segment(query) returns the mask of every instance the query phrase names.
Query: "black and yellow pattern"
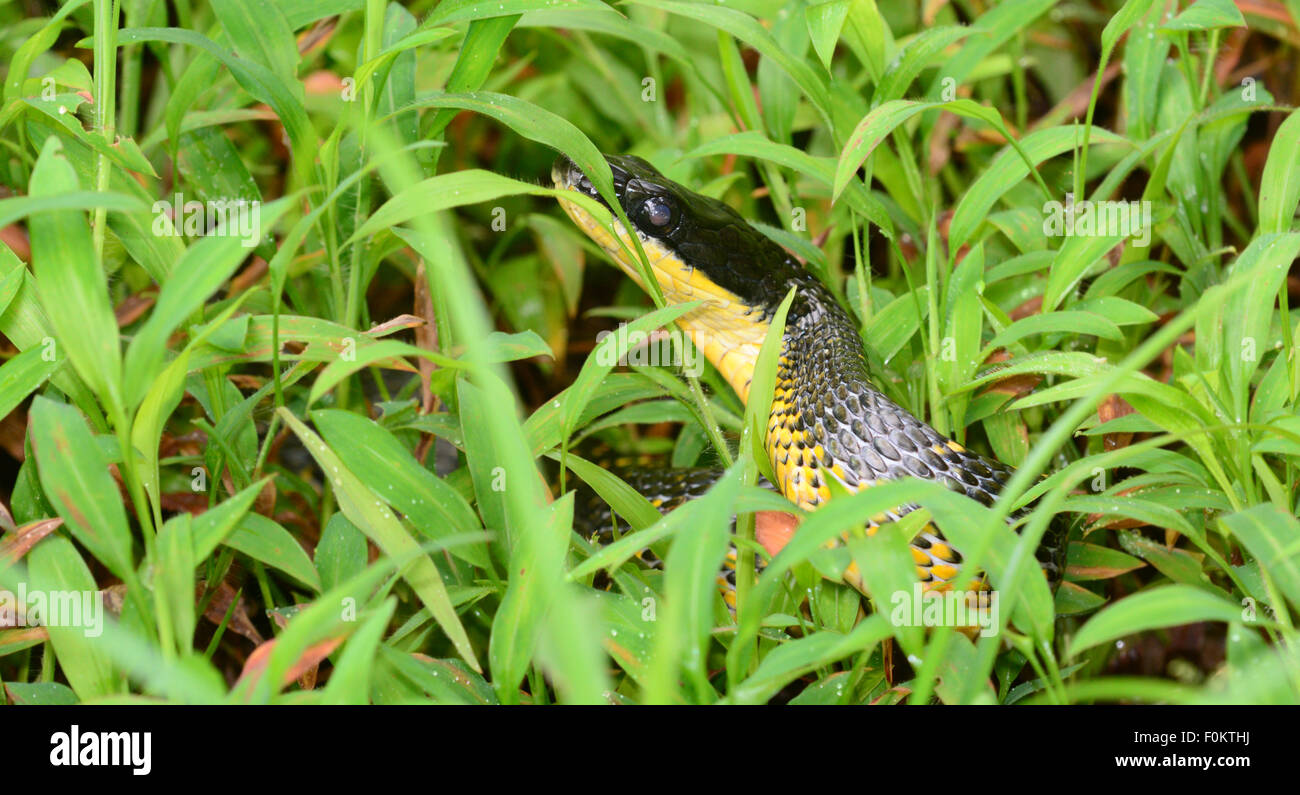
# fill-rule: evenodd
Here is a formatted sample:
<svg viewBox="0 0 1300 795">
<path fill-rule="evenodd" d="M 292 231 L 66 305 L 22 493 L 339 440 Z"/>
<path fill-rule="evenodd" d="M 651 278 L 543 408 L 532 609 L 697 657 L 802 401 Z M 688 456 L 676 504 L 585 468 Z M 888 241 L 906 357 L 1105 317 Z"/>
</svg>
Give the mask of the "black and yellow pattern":
<svg viewBox="0 0 1300 795">
<path fill-rule="evenodd" d="M 701 497 L 712 487 L 722 473 L 718 468 L 681 468 L 619 467 L 616 474 L 646 498 L 648 502 L 662 513 L 667 513 L 689 500 Z M 615 518 L 608 504 L 587 486 L 579 488 L 575 507 L 574 530 L 590 542 L 601 546 L 610 543 L 615 539 Z M 716 578 L 719 591 L 728 607 L 734 610 L 736 602 L 735 587 L 737 554 L 735 547 L 730 546 L 724 566 Z M 648 568 L 659 568 L 662 562 L 652 550 L 646 549 L 637 552 L 637 558 Z M 761 556 L 755 554 L 755 566 L 760 571 L 765 564 Z M 764 478 L 760 478 L 759 486 L 771 489 L 771 484 Z"/>
<path fill-rule="evenodd" d="M 668 304 L 703 299 L 706 303 L 677 322 L 746 402 L 757 354 L 776 308 L 793 285 L 797 292 L 787 318 L 766 445 L 782 494 L 809 511 L 831 498 L 828 478 L 836 478 L 849 492 L 908 475 L 935 481 L 989 506 L 1014 472 L 1009 466 L 964 449 L 897 405 L 871 384 L 861 341 L 850 317 L 823 284 L 728 206 L 671 182 L 640 158 L 609 156 L 618 197 L 648 258 Z M 962 556 L 929 524 L 910 543 L 919 578 L 933 587 L 944 587 L 960 576 Z M 559 199 L 569 216 L 639 284 L 642 271 L 629 252 L 635 250 L 627 230 L 615 219 L 609 229 L 575 203 Z M 587 177 L 571 162 L 561 157 L 552 173 L 556 186 L 600 200 Z M 1050 578 L 1059 579 L 1065 542 L 1059 529 L 1044 540 L 1038 556 Z M 871 517 L 868 533 L 914 509 L 913 505 Z"/>
</svg>

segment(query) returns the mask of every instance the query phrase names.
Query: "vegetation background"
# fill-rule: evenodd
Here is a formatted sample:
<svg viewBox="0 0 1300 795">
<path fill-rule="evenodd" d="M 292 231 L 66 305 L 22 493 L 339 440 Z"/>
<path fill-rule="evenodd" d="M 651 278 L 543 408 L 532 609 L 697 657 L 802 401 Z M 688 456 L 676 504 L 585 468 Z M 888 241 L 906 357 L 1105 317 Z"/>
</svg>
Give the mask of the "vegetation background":
<svg viewBox="0 0 1300 795">
<path fill-rule="evenodd" d="M 0 589 L 103 593 L 110 618 L 100 636 L 53 625 L 0 624 L 0 679 L 7 702 L 797 702 L 801 703 L 1294 702 L 1300 699 L 1300 522 L 1297 518 L 1300 371 L 1294 310 L 1300 188 L 1300 2 L 1271 0 L 735 1 L 451 0 L 402 4 L 375 0 L 6 0 L 0 3 L 0 333 L 0 443 L 4 465 Z M 790 505 L 751 485 L 761 467 L 748 414 L 712 369 L 696 380 L 671 367 L 609 368 L 595 335 L 621 321 L 652 330 L 680 310 L 657 309 L 558 212 L 548 175 L 557 151 L 573 157 L 609 196 L 601 152 L 641 154 L 683 184 L 725 200 L 801 258 L 854 312 L 879 385 L 901 404 L 968 445 L 1021 467 L 1007 497 L 993 511 L 926 483 L 903 481 L 840 499 L 805 519 L 798 538 L 757 576 L 742 553 L 734 618 L 713 589 L 732 529 L 741 551 L 753 549 L 753 512 Z M 982 638 L 891 624 L 889 609 L 819 575 L 852 555 L 876 594 L 907 587 L 906 525 L 828 553 L 819 544 L 899 501 L 917 502 L 989 574 L 1002 597 L 999 634 Z M 735 468 L 709 495 L 665 517 L 587 457 L 600 453 L 657 463 Z M 1045 236 L 1045 207 L 1070 197 L 1151 203 L 1150 245 L 1112 235 Z M 573 532 L 575 476 L 591 484 L 631 531 L 602 549 Z M 1066 581 L 1054 597 L 1033 573 L 1034 543 L 1058 512 L 1075 522 Z M 237 201 L 243 229 L 185 208 Z M 1001 517 L 1033 498 L 1037 506 L 1018 536 Z M 651 545 L 666 565 L 645 568 L 634 552 Z"/>
</svg>

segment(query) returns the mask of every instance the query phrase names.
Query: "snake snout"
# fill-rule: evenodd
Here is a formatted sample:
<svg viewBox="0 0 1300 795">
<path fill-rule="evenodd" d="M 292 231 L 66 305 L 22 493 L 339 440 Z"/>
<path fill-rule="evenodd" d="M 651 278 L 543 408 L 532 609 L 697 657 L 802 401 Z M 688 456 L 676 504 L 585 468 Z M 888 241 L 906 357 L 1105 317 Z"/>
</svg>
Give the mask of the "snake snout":
<svg viewBox="0 0 1300 795">
<path fill-rule="evenodd" d="M 566 155 L 561 154 L 556 160 L 552 168 L 552 178 L 557 188 L 577 190 L 589 196 L 596 197 L 596 193 L 589 179 L 573 160 Z"/>
</svg>

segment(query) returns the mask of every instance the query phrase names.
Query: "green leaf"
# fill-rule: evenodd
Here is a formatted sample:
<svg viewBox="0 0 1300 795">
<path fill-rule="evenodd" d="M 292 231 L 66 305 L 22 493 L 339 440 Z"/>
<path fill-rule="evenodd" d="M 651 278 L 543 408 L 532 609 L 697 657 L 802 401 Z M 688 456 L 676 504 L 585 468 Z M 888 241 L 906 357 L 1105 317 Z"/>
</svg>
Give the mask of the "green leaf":
<svg viewBox="0 0 1300 795">
<path fill-rule="evenodd" d="M 612 171 L 601 153 L 584 133 L 568 120 L 536 104 L 509 95 L 482 91 L 469 91 L 460 93 L 434 92 L 418 96 L 415 101 L 399 110 L 395 115 L 420 107 L 452 108 L 471 111 L 493 118 L 509 127 L 518 134 L 564 153 L 588 176 L 600 194 L 611 207 L 618 207 L 618 202 L 613 190 Z M 572 198 L 572 192 L 567 192 L 565 198 Z"/>
<path fill-rule="evenodd" d="M 661 514 L 639 493 L 615 474 L 576 455 L 569 453 L 564 458 L 564 463 L 595 491 L 614 511 L 638 531 L 645 530 L 658 523 Z M 559 455 L 550 456 L 559 460 Z"/>
<path fill-rule="evenodd" d="M 75 408 L 38 395 L 32 404 L 30 440 L 38 466 L 42 488 L 74 537 L 115 575 L 129 581 L 132 577 L 132 539 L 120 492 L 108 469 L 108 463 L 81 415 Z"/>
<path fill-rule="evenodd" d="M 785 686 L 808 673 L 850 656 L 869 649 L 890 636 L 892 628 L 881 614 L 873 614 L 862 621 L 847 635 L 826 631 L 818 632 L 806 637 L 786 642 L 766 655 L 754 673 L 740 684 L 730 695 L 728 700 L 737 703 L 763 703 Z"/>
<path fill-rule="evenodd" d="M 685 154 L 684 158 L 702 157 L 715 154 L 739 154 L 760 161 L 775 163 L 812 178 L 830 188 L 834 183 L 836 162 L 833 158 L 815 157 L 795 147 L 773 141 L 757 131 L 746 131 L 704 142 Z M 893 225 L 882 203 L 859 181 L 851 181 L 843 197 L 850 207 L 861 214 L 878 227 L 889 237 L 893 237 Z M 812 248 L 820 254 L 820 249 Z"/>
<path fill-rule="evenodd" d="M 765 451 L 769 435 L 776 432 L 772 417 L 772 407 L 776 388 L 778 361 L 785 346 L 785 330 L 788 313 L 796 293 L 796 288 L 791 287 L 770 320 L 761 346 L 756 357 L 748 393 L 745 397 L 746 405 L 744 425 L 752 445 L 753 457 L 767 476 L 775 476 L 770 468 L 768 455 Z"/>
<path fill-rule="evenodd" d="M 1015 322 L 996 335 L 983 349 L 988 352 L 1011 344 L 1032 335 L 1059 333 L 1092 335 L 1111 340 L 1123 340 L 1123 334 L 1115 324 L 1102 315 L 1089 312 L 1073 311 L 1058 311 L 1044 314 L 1031 315 Z M 980 356 L 982 361 L 987 356 Z"/>
<path fill-rule="evenodd" d="M 326 524 L 315 550 L 315 565 L 324 590 L 330 590 L 363 571 L 369 557 L 365 535 L 341 513 L 335 513 Z"/>
<path fill-rule="evenodd" d="M 60 7 L 44 25 L 15 48 L 4 83 L 4 104 L 7 106 L 21 97 L 23 84 L 35 59 L 54 45 L 63 28 L 64 20 L 75 11 L 91 0 L 72 0 Z"/>
<path fill-rule="evenodd" d="M 657 632 L 646 688 L 646 700 L 650 703 L 667 703 L 675 700 L 679 670 L 683 670 L 694 683 L 697 700 L 713 701 L 716 696 L 709 683 L 707 670 L 708 648 L 717 589 L 716 578 L 727 552 L 732 506 L 740 485 L 744 462 L 740 461 L 720 477 L 705 496 L 698 499 L 691 531 L 675 536 L 665 562 L 665 623 Z"/>
<path fill-rule="evenodd" d="M 1233 401 L 1234 415 L 1241 420 L 1246 417 L 1249 387 L 1263 353 L 1267 349 L 1278 293 L 1282 288 L 1290 265 L 1300 253 L 1300 233 L 1266 234 L 1256 237 L 1234 262 L 1229 272 L 1231 276 L 1247 279 L 1246 286 L 1229 297 L 1223 308 L 1223 350 Z"/>
<path fill-rule="evenodd" d="M 8 302 L 8 306 L 0 316 L 0 330 L 21 350 L 25 351 L 34 348 L 45 350 L 59 362 L 58 350 L 50 331 L 50 324 L 38 297 L 35 280 L 25 266 L 7 246 L 0 245 L 0 272 L 4 273 L 5 283 L 19 282 L 16 293 Z M 79 405 L 95 403 L 86 388 L 72 371 L 59 369 L 52 377 L 52 381 L 77 401 Z"/>
<path fill-rule="evenodd" d="M 806 6 L 804 10 L 808 33 L 816 52 L 824 67 L 829 71 L 832 57 L 851 4 L 848 0 L 831 0 Z"/>
<path fill-rule="evenodd" d="M 297 81 L 298 49 L 292 30 L 278 3 L 270 0 L 222 0 L 212 5 L 212 9 L 234 47 L 239 60 L 257 62 L 265 67 L 286 85 L 295 87 L 301 93 L 300 85 Z"/>
<path fill-rule="evenodd" d="M 1123 552 L 1094 544 L 1071 542 L 1069 546 L 1068 564 L 1065 576 L 1066 581 L 1076 582 L 1109 579 L 1147 565 L 1141 560 Z"/>
<path fill-rule="evenodd" d="M 933 63 L 952 44 L 976 32 L 974 28 L 955 26 L 942 26 L 923 30 L 903 47 L 881 79 L 873 95 L 873 102 L 877 103 L 901 98 L 911 84 L 922 71 Z"/>
<path fill-rule="evenodd" d="M 260 675 L 251 681 L 243 680 L 229 693 L 228 700 L 232 702 L 266 703 L 284 685 L 284 678 L 293 663 L 299 660 L 311 645 L 346 636 L 357 630 L 357 623 L 350 619 L 348 606 L 365 604 L 373 590 L 397 567 L 407 566 L 422 555 L 418 550 L 412 556 L 381 559 L 355 576 L 325 593 L 293 615 L 275 641 L 269 659 Z"/>
<path fill-rule="evenodd" d="M 926 92 L 926 96 L 936 96 L 944 78 L 949 78 L 959 85 L 967 82 L 978 67 L 989 58 L 1012 37 L 1033 23 L 1055 5 L 1055 0 L 1006 0 L 980 14 L 972 26 L 972 33 L 955 56 L 946 60 L 942 69 L 933 79 Z"/>
<path fill-rule="evenodd" d="M 50 360 L 44 348 L 32 347 L 5 362 L 0 368 L 0 417 L 8 416 L 12 411 L 58 369 L 58 362 Z"/>
<path fill-rule="evenodd" d="M 243 516 L 222 543 L 272 567 L 288 574 L 317 591 L 322 590 L 321 581 L 314 566 L 299 542 L 281 525 L 259 514 L 251 513 Z"/>
<path fill-rule="evenodd" d="M 566 0 L 557 10 L 555 0 L 445 0 L 436 7 L 422 23 L 425 27 L 469 20 L 475 20 L 526 13 L 526 12 L 550 9 L 567 12 L 597 10 L 609 7 L 597 0 Z"/>
<path fill-rule="evenodd" d="M 398 340 L 384 340 L 359 350 L 345 350 L 343 355 L 330 363 L 317 377 L 308 396 L 308 404 L 314 403 L 335 386 L 352 374 L 367 367 L 376 366 L 413 372 L 415 368 L 403 360 L 401 356 L 415 356 L 426 359 L 441 367 L 462 368 L 463 364 L 455 360 Z"/>
<path fill-rule="evenodd" d="M 1120 10 L 1108 21 L 1101 34 L 1101 42 L 1103 51 L 1108 52 L 1112 50 L 1122 35 L 1126 32 L 1143 16 L 1148 12 L 1153 0 L 1127 0 Z"/>
<path fill-rule="evenodd" d="M 1264 503 L 1219 519 L 1220 523 L 1249 550 L 1258 562 L 1262 571 L 1267 572 L 1287 599 L 1300 609 L 1300 523 L 1295 516 L 1271 503 Z"/>
<path fill-rule="evenodd" d="M 191 652 L 195 627 L 195 580 L 194 573 L 196 562 L 193 556 L 192 517 L 186 512 L 167 521 L 158 533 L 156 544 L 159 563 L 155 583 L 160 627 L 171 634 L 170 638 L 164 637 L 164 643 L 172 640 L 183 655 Z"/>
<path fill-rule="evenodd" d="M 346 642 L 324 689 L 324 703 L 363 705 L 369 703 L 370 684 L 375 660 L 386 628 L 397 606 L 397 600 L 390 596 L 380 607 L 368 616 Z"/>
<path fill-rule="evenodd" d="M 463 659 L 477 671 L 479 666 L 468 638 L 455 612 L 440 574 L 428 555 L 418 554 L 419 546 L 389 509 L 368 490 L 321 439 L 286 409 L 282 408 L 277 411 L 286 424 L 304 444 L 332 484 L 342 512 L 390 557 L 408 562 L 402 567 L 402 574 L 452 642 Z M 317 577 L 313 568 L 311 578 Z"/>
<path fill-rule="evenodd" d="M 205 236 L 186 250 L 163 285 L 149 318 L 135 335 L 127 352 L 125 364 L 125 389 L 128 407 L 136 406 L 162 369 L 168 339 L 174 331 L 190 318 L 250 254 L 250 244 L 230 230 Z M 251 222 L 254 228 L 267 232 L 290 205 L 286 198 L 267 205 L 249 205 L 239 208 L 240 212 L 253 214 Z M 232 208 L 226 219 L 235 218 Z"/>
<path fill-rule="evenodd" d="M 14 705 L 75 705 L 80 703 L 75 692 L 65 685 L 54 682 L 22 683 L 15 682 L 9 682 L 2 685 Z"/>
<path fill-rule="evenodd" d="M 51 622 L 47 630 L 62 671 L 78 697 L 84 701 L 102 697 L 124 690 L 125 681 L 115 670 L 104 644 L 98 640 L 109 618 L 104 609 L 103 596 L 98 590 L 92 574 L 71 542 L 56 533 L 44 539 L 28 553 L 29 591 L 43 593 L 47 601 L 59 594 L 72 595 L 71 604 L 80 606 L 81 622 Z M 29 597 L 28 610 L 34 606 Z"/>
<path fill-rule="evenodd" d="M 855 528 L 848 540 L 848 546 L 865 590 L 870 594 L 875 614 L 883 617 L 892 615 L 896 605 L 895 600 L 900 594 L 910 598 L 917 583 L 916 565 L 908 543 L 922 529 L 916 521 L 925 517 L 922 512 L 913 512 L 900 521 L 883 525 L 869 536 L 865 534 L 862 524 Z M 922 649 L 924 627 L 906 622 L 891 622 L 890 630 L 907 653 L 920 655 Z"/>
<path fill-rule="evenodd" d="M 560 704 L 608 704 L 613 690 L 608 673 L 608 661 L 601 647 L 601 634 L 598 628 L 597 604 L 592 591 L 571 586 L 556 586 L 554 603 L 538 645 L 537 658 L 558 690 Z"/>
<path fill-rule="evenodd" d="M 564 556 L 571 534 L 574 499 L 571 491 L 545 509 L 547 520 L 540 534 L 524 533 L 514 546 L 510 559 L 508 586 L 493 620 L 489 649 L 489 661 L 494 685 L 503 703 L 514 703 L 517 699 L 518 687 L 536 650 L 563 574 Z"/>
<path fill-rule="evenodd" d="M 1161 31 L 1200 31 L 1231 27 L 1246 27 L 1246 21 L 1232 0 L 1197 0 L 1171 20 L 1161 27 Z"/>
<path fill-rule="evenodd" d="M 700 306 L 699 300 L 676 304 L 650 312 L 625 326 L 627 333 L 611 334 L 597 344 L 595 348 L 583 363 L 581 370 L 569 388 L 564 394 L 562 406 L 562 421 L 565 437 L 570 433 L 603 379 L 626 354 L 631 344 L 640 334 L 647 333 L 681 317 L 687 312 Z"/>
<path fill-rule="evenodd" d="M 1118 233 L 1102 235 L 1072 235 L 1064 242 L 1053 260 L 1043 295 L 1042 309 L 1044 313 L 1054 311 L 1074 290 L 1079 281 L 1113 248 L 1125 238 Z"/>
<path fill-rule="evenodd" d="M 1054 601 L 1054 607 L 1058 616 L 1076 615 L 1094 610 L 1106 603 L 1106 599 L 1083 587 L 1072 582 L 1066 581 L 1059 584 Z"/>
<path fill-rule="evenodd" d="M 396 194 L 375 211 L 349 239 L 346 245 L 421 215 L 461 206 L 479 204 L 507 196 L 529 195 L 572 198 L 575 192 L 543 187 L 479 169 L 468 169 L 427 178 Z"/>
<path fill-rule="evenodd" d="M 483 528 L 469 505 L 457 491 L 420 464 L 410 452 L 389 432 L 371 420 L 353 413 L 336 410 L 318 410 L 311 414 L 312 421 L 331 448 L 337 451 L 346 466 L 368 487 L 406 517 L 418 531 L 435 540 L 443 540 L 456 535 L 482 535 Z M 490 564 L 484 542 L 448 545 L 448 551 L 473 565 L 489 570 Z"/>
<path fill-rule="evenodd" d="M 264 479 L 253 484 L 206 511 L 194 519 L 191 533 L 194 546 L 194 560 L 199 561 L 206 559 L 239 523 L 244 515 L 254 503 L 268 480 Z"/>
<path fill-rule="evenodd" d="M 138 469 L 138 475 L 155 507 L 156 519 L 161 515 L 161 497 L 159 465 L 159 445 L 165 424 L 182 399 L 184 392 L 188 353 L 184 353 L 167 367 L 155 381 L 148 385 L 149 389 L 142 402 L 131 430 L 131 447 L 143 459 Z"/>
<path fill-rule="evenodd" d="M 1028 165 L 1016 150 L 1009 146 L 1004 148 L 968 187 L 954 210 L 949 230 L 949 248 L 954 251 L 969 241 L 997 201 L 1030 173 Z M 1082 128 L 1072 127 L 1055 127 L 1030 133 L 1019 142 L 1020 148 L 1035 165 L 1078 146 L 1082 134 Z M 1103 128 L 1093 127 L 1089 137 L 1090 147 L 1117 144 L 1132 145 L 1127 140 Z"/>
<path fill-rule="evenodd" d="M 1269 153 L 1260 182 L 1259 204 L 1259 234 L 1289 232 L 1294 222 L 1300 197 L 1300 160 L 1295 156 L 1300 150 L 1300 109 L 1288 115 L 1280 126 L 1270 142 Z"/>
<path fill-rule="evenodd" d="M 1200 588 L 1179 584 L 1152 588 L 1124 598 L 1104 609 L 1088 621 L 1073 638 L 1070 645 L 1070 655 L 1076 655 L 1088 649 L 1141 631 L 1204 621 L 1217 621 L 1226 622 L 1239 620 L 1242 614 L 1240 606 Z"/>
<path fill-rule="evenodd" d="M 158 42 L 182 44 L 197 48 L 224 64 L 242 87 L 258 100 L 267 104 L 275 111 L 293 145 L 295 171 L 305 182 L 314 158 L 318 153 L 318 137 L 309 119 L 304 104 L 299 98 L 302 91 L 301 83 L 277 74 L 259 63 L 238 57 L 229 49 L 194 31 L 175 28 L 134 28 L 118 31 L 119 44 Z"/>
<path fill-rule="evenodd" d="M 120 415 L 122 407 L 121 387 L 122 366 L 117 325 L 108 294 L 107 281 L 92 243 L 90 227 L 81 211 L 66 209 L 38 213 L 29 219 L 32 247 L 32 270 L 44 299 L 45 307 L 60 345 L 67 354 L 77 372 L 112 413 Z M 51 137 L 46 142 L 32 174 L 30 193 L 34 198 L 78 191 L 77 174 L 62 152 L 62 144 Z"/>
<path fill-rule="evenodd" d="M 659 9 L 697 21 L 723 31 L 757 50 L 764 58 L 774 61 L 802 90 L 807 99 L 827 118 L 832 114 L 829 88 L 825 80 L 805 62 L 786 50 L 757 20 L 742 11 L 722 6 L 676 2 L 672 0 L 634 0 L 635 4 Z"/>
</svg>

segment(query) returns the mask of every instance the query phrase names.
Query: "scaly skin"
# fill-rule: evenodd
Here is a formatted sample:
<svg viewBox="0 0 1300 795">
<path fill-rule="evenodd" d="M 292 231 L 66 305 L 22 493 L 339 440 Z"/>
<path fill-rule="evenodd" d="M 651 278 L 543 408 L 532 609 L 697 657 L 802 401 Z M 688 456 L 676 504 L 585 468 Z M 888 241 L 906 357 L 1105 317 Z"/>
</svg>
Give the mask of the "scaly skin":
<svg viewBox="0 0 1300 795">
<path fill-rule="evenodd" d="M 758 350 L 773 315 L 791 287 L 797 290 L 786 323 L 766 444 L 781 491 L 793 502 L 811 511 L 832 497 L 826 478 L 835 476 L 849 492 L 908 475 L 938 482 L 989 506 L 1012 476 L 1013 468 L 965 449 L 887 398 L 870 382 L 862 344 L 849 315 L 814 276 L 725 204 L 694 193 L 669 180 L 640 158 L 608 156 L 618 197 L 647 254 L 668 304 L 704 299 L 709 303 L 681 317 L 680 324 L 746 402 Z M 958 578 L 963 557 L 929 524 L 910 543 L 920 580 L 940 588 Z M 627 252 L 631 239 L 617 219 L 613 222 L 623 245 L 585 210 L 561 198 L 566 213 L 641 284 L 641 267 Z M 557 188 L 576 191 L 601 201 L 588 179 L 572 162 L 562 156 L 552 172 Z M 1064 529 L 1057 524 L 1039 549 L 1039 558 L 1054 584 L 1063 566 Z M 672 489 L 672 475 L 665 475 L 647 497 L 669 508 L 682 500 Z M 868 532 L 915 509 L 911 504 L 871 518 Z M 700 482 L 700 474 L 692 473 L 680 486 Z"/>
</svg>

